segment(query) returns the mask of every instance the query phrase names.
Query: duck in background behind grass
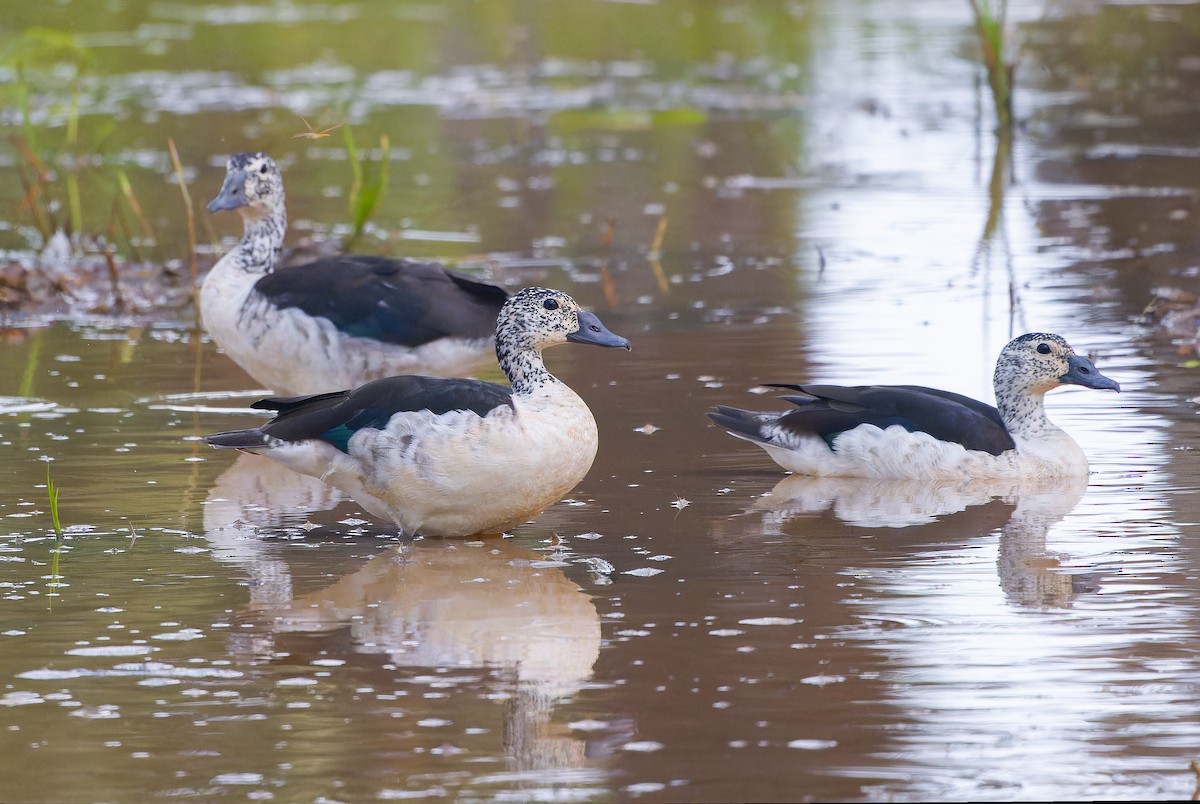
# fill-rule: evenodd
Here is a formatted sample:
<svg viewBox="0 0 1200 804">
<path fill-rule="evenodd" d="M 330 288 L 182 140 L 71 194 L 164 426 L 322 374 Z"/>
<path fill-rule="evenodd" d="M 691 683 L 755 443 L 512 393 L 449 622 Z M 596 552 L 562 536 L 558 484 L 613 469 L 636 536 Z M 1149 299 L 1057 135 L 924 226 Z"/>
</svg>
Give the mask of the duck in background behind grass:
<svg viewBox="0 0 1200 804">
<path fill-rule="evenodd" d="M 204 326 L 216 344 L 256 380 L 278 393 L 312 393 L 356 386 L 372 380 L 401 373 L 448 377 L 467 375 L 491 362 L 496 318 L 509 293 L 500 287 L 446 269 L 438 263 L 364 255 L 338 255 L 284 268 L 279 265 L 288 220 L 282 178 L 274 159 L 262 153 L 236 153 L 228 159 L 225 181 L 208 211 L 237 210 L 244 220 L 244 233 L 240 243 L 208 272 L 201 287 L 200 308 Z"/>
<path fill-rule="evenodd" d="M 316 477 L 343 491 L 372 514 L 393 521 L 409 536 L 452 537 L 499 533 L 523 523 L 563 497 L 587 474 L 597 451 L 598 437 L 595 420 L 582 398 L 546 370 L 541 353 L 544 348 L 569 342 L 630 349 L 629 341 L 610 332 L 594 314 L 583 310 L 568 294 L 544 288 L 526 288 L 506 301 L 495 327 L 496 356 L 512 387 L 475 380 L 401 376 L 376 380 L 352 390 L 298 397 L 265 399 L 252 406 L 279 414 L 263 427 L 215 434 L 204 439 L 212 446 L 261 453 L 298 472 Z"/>
<path fill-rule="evenodd" d="M 801 392 L 802 396 L 784 396 L 798 408 L 784 412 L 753 412 L 720 405 L 707 415 L 730 434 L 761 446 L 781 467 L 802 475 L 883 478 L 955 480 L 1087 476 L 1089 463 L 1078 444 L 1045 416 L 1044 394 L 1057 387 L 1070 384 L 1096 389 L 1120 390 L 1118 383 L 1100 373 L 1089 358 L 1080 355 L 1059 335 L 1032 332 L 1014 339 L 1002 349 L 994 371 L 994 389 L 998 408 L 955 393 L 913 385 L 840 386 L 771 384 Z"/>
</svg>

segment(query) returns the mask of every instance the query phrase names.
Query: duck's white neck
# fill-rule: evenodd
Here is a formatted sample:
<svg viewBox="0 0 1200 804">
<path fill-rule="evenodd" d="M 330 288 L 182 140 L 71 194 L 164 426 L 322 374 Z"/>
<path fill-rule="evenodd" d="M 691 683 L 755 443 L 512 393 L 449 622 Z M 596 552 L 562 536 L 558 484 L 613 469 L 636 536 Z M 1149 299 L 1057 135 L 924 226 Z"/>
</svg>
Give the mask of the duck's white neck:
<svg viewBox="0 0 1200 804">
<path fill-rule="evenodd" d="M 236 264 L 247 273 L 265 275 L 274 270 L 280 259 L 287 226 L 287 214 L 284 204 L 280 203 L 271 208 L 262 209 L 251 206 L 243 207 L 238 210 L 242 215 L 244 226 L 244 234 L 235 252 L 237 256 Z"/>
<path fill-rule="evenodd" d="M 996 385 L 997 407 L 1009 432 L 1014 438 L 1031 439 L 1050 436 L 1063 431 L 1046 416 L 1044 404 L 1045 389 L 1027 390 L 1017 390 L 998 381 Z"/>
</svg>

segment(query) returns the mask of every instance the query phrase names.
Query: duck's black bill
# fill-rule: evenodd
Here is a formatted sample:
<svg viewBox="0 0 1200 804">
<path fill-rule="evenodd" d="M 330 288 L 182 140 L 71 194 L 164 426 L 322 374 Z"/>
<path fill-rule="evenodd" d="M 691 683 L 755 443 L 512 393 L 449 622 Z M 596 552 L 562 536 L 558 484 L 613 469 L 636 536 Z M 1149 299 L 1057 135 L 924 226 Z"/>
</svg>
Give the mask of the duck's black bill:
<svg viewBox="0 0 1200 804">
<path fill-rule="evenodd" d="M 245 178 L 242 172 L 236 170 L 228 173 L 219 194 L 207 205 L 207 210 L 211 213 L 223 210 L 231 210 L 239 208 L 245 204 L 245 195 L 244 190 Z"/>
<path fill-rule="evenodd" d="M 1060 381 L 1067 384 L 1074 384 L 1094 389 L 1120 391 L 1120 384 L 1100 373 L 1089 358 L 1078 355 L 1072 355 L 1068 360 L 1070 368 L 1068 372 L 1060 376 Z"/>
<path fill-rule="evenodd" d="M 608 330 L 595 314 L 587 311 L 579 311 L 578 316 L 579 330 L 567 335 L 567 340 L 571 342 L 608 347 L 620 347 L 631 351 L 631 344 L 627 339 L 617 335 Z"/>
</svg>

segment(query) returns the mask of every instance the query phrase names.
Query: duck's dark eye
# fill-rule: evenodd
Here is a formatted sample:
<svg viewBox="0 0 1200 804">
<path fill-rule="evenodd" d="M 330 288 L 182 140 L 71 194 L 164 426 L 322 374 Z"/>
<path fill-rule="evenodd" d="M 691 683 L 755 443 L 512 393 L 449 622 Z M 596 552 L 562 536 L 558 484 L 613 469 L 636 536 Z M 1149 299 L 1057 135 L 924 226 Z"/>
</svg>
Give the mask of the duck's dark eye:
<svg viewBox="0 0 1200 804">
<path fill-rule="evenodd" d="M 1048 344 L 1044 343 L 1040 343 L 1037 347 L 1037 352 L 1041 354 L 1048 354 L 1052 351 Z"/>
<path fill-rule="evenodd" d="M 260 169 L 260 173 L 265 175 L 268 171 L 268 166 L 265 164 L 263 164 Z"/>
<path fill-rule="evenodd" d="M 546 298 L 543 303 L 543 307 L 548 310 L 555 310 L 559 308 L 559 303 L 556 299 L 550 298 Z"/>
</svg>

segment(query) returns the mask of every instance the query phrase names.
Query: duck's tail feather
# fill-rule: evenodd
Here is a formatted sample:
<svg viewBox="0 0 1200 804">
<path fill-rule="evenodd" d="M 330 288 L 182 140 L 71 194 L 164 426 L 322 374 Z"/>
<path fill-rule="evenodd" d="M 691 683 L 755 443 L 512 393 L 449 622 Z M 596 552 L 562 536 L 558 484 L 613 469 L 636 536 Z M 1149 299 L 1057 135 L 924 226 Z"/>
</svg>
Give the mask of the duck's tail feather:
<svg viewBox="0 0 1200 804">
<path fill-rule="evenodd" d="M 206 436 L 204 442 L 215 448 L 251 449 L 264 447 L 270 439 L 260 428 L 255 428 L 222 432 Z"/>
<path fill-rule="evenodd" d="M 735 436 L 757 442 L 762 442 L 768 440 L 763 432 L 764 414 L 726 406 L 719 405 L 706 414 L 713 422 Z"/>
</svg>

